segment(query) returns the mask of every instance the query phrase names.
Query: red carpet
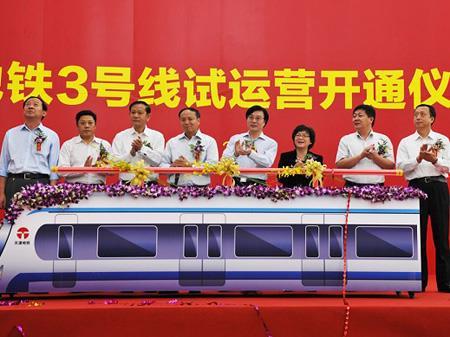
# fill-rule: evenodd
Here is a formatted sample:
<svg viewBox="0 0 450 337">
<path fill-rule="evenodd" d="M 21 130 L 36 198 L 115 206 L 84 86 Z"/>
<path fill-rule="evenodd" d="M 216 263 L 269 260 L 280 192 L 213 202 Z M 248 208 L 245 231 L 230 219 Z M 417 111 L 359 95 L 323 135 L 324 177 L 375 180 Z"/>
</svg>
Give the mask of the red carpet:
<svg viewBox="0 0 450 337">
<path fill-rule="evenodd" d="M 297 293 L 286 293 L 282 294 L 265 294 L 261 296 L 244 296 L 236 294 L 226 294 L 206 296 L 177 295 L 173 297 L 150 294 L 124 295 L 112 297 L 98 296 L 42 297 L 25 300 L 15 305 L 3 297 L 0 308 L 0 337 L 26 337 L 119 336 L 172 336 L 195 337 L 207 336 L 224 337 L 246 337 L 253 336 L 294 337 L 309 336 L 332 337 L 343 336 L 345 315 L 345 308 L 341 298 L 338 294 Z M 390 293 L 382 294 L 349 294 L 350 314 L 348 336 L 439 336 L 446 337 L 450 335 L 450 294 L 437 293 L 432 287 L 427 293 L 417 294 L 415 299 L 410 299 L 404 294 L 399 298 Z"/>
</svg>

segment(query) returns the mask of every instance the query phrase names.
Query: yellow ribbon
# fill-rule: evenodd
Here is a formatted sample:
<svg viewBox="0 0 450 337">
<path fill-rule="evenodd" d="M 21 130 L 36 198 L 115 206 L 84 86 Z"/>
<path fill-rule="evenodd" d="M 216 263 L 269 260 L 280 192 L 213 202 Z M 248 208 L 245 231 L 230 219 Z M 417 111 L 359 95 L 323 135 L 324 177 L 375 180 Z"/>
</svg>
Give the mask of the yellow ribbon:
<svg viewBox="0 0 450 337">
<path fill-rule="evenodd" d="M 309 159 L 303 164 L 299 166 L 295 167 L 284 167 L 279 171 L 278 176 L 281 177 L 287 177 L 297 175 L 304 175 L 311 178 L 311 185 L 315 187 L 318 186 L 323 186 L 323 173 L 327 166 L 320 163 L 320 162 Z"/>
<path fill-rule="evenodd" d="M 239 166 L 232 158 L 222 158 L 220 161 L 214 164 L 206 163 L 202 163 L 194 162 L 193 167 L 202 167 L 202 172 L 194 172 L 195 175 L 216 174 L 222 176 L 224 176 L 221 184 L 225 185 L 226 180 L 235 176 L 239 176 L 240 173 Z M 232 186 L 234 185 L 234 181 L 232 178 L 231 181 Z"/>
</svg>

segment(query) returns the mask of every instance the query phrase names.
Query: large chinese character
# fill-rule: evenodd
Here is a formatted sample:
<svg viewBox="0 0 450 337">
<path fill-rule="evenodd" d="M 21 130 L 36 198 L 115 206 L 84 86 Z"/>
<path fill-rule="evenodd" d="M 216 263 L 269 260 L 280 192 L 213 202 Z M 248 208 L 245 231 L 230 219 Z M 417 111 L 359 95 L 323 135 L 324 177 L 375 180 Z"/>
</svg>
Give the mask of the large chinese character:
<svg viewBox="0 0 450 337">
<path fill-rule="evenodd" d="M 178 96 L 180 87 L 179 76 L 178 72 L 173 68 L 159 67 L 159 73 L 155 75 L 151 75 L 152 69 L 153 68 L 145 67 L 138 80 L 139 85 L 142 87 L 139 92 L 140 99 L 150 104 L 159 105 L 165 104 L 168 108 L 174 108 L 178 106 L 181 98 Z M 159 91 L 159 95 L 155 94 Z"/>
<path fill-rule="evenodd" d="M 312 98 L 310 95 L 310 88 L 314 87 L 315 81 L 314 79 L 315 71 L 307 71 L 303 69 L 294 70 L 285 68 L 274 72 L 275 78 L 275 86 L 280 88 L 280 94 L 277 98 L 277 109 L 294 108 L 301 108 L 311 110 L 312 108 Z"/>
<path fill-rule="evenodd" d="M 13 61 L 10 66 L 8 70 L 8 75 L 9 81 L 7 85 L 7 89 L 11 91 L 10 99 L 13 104 L 19 101 L 24 99 L 25 96 L 23 92 L 24 90 L 24 76 L 26 68 L 20 65 L 20 62 L 16 61 Z"/>
<path fill-rule="evenodd" d="M 236 69 L 232 69 L 231 74 L 234 80 L 229 82 L 229 86 L 232 91 L 232 96 L 229 102 L 230 107 L 239 106 L 239 107 L 248 108 L 254 105 L 259 105 L 267 109 L 270 105 L 270 98 L 265 88 L 270 87 L 270 81 L 268 78 L 268 70 L 243 70 L 243 80 L 241 73 Z"/>
<path fill-rule="evenodd" d="M 108 107 L 122 107 L 128 105 L 130 98 L 130 92 L 136 88 L 134 84 L 130 83 L 131 71 L 129 67 L 108 67 L 98 66 L 96 70 L 96 78 L 97 82 L 92 82 L 92 88 L 97 90 L 97 96 L 107 98 L 106 102 Z"/>
<path fill-rule="evenodd" d="M 62 93 L 56 94 L 60 102 L 67 105 L 79 105 L 83 103 L 87 100 L 88 96 L 88 92 L 86 87 L 82 85 L 86 82 L 88 77 L 87 72 L 84 68 L 75 65 L 71 65 L 62 68 L 57 75 L 66 78 L 72 73 L 76 75 L 75 79 L 66 82 L 66 88 L 75 90 L 77 94 L 72 98 L 66 93 Z"/>
<path fill-rule="evenodd" d="M 186 106 L 191 106 L 195 105 L 198 107 L 207 106 L 211 106 L 211 102 L 214 107 L 221 109 L 225 106 L 226 98 L 219 94 L 219 84 L 226 82 L 226 78 L 222 69 L 212 68 L 211 67 L 209 76 L 197 75 L 192 68 L 189 68 L 185 71 L 189 79 L 184 81 L 184 86 L 186 89 Z"/>
<path fill-rule="evenodd" d="M 53 99 L 47 94 L 46 89 L 51 89 L 53 86 L 52 82 L 46 81 L 46 78 L 51 77 L 51 71 L 45 69 L 44 63 L 39 62 L 35 65 L 28 65 L 26 68 L 17 61 L 13 61 L 8 70 L 8 75 L 9 81 L 7 87 L 11 92 L 11 97 L 10 95 L 11 102 L 15 103 L 25 98 L 25 94 L 24 92 L 25 88 L 32 89 L 26 96 L 40 96 L 45 102 L 50 103 Z"/>
<path fill-rule="evenodd" d="M 450 77 L 450 72 L 444 71 L 442 76 L 437 68 L 433 68 L 431 71 L 431 77 L 429 73 L 424 73 L 423 69 L 416 69 L 413 78 L 410 83 L 408 88 L 409 90 L 409 94 L 413 96 L 414 106 L 416 106 L 422 103 L 432 105 L 437 102 L 446 108 L 450 108 L 450 100 L 444 96 L 448 86 Z M 429 96 L 426 100 L 422 100 L 422 79 Z M 434 87 L 433 81 L 437 81 L 440 80 L 438 88 Z"/>
<path fill-rule="evenodd" d="M 323 78 L 327 78 L 327 86 L 319 86 L 319 93 L 326 93 L 327 95 L 324 101 L 320 104 L 324 109 L 328 109 L 334 101 L 336 94 L 344 94 L 345 109 L 351 109 L 353 105 L 352 97 L 354 93 L 360 93 L 360 87 L 353 85 L 353 78 L 358 78 L 358 71 L 343 70 L 341 71 L 331 71 L 325 70 L 320 72 Z M 337 85 L 337 79 L 343 79 L 343 85 Z"/>
<path fill-rule="evenodd" d="M 371 105 L 377 108 L 390 109 L 403 109 L 405 105 L 404 98 L 404 89 L 403 70 L 376 70 L 374 75 L 372 70 L 368 69 L 363 72 L 370 82 L 364 82 L 363 87 L 366 92 L 366 99 L 363 103 Z"/>
</svg>

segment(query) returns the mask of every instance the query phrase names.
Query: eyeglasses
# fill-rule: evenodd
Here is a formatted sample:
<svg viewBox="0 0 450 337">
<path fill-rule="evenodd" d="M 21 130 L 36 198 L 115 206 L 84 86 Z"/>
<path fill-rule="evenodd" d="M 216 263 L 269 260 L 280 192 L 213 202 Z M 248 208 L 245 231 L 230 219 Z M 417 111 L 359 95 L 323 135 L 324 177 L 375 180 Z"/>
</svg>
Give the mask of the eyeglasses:
<svg viewBox="0 0 450 337">
<path fill-rule="evenodd" d="M 258 122 L 265 119 L 263 118 L 265 117 L 257 116 L 251 116 L 251 115 L 246 118 L 249 120 L 254 121 L 258 121 Z"/>
<path fill-rule="evenodd" d="M 298 133 L 294 136 L 296 137 L 309 138 L 310 138 L 310 135 L 306 133 Z"/>
</svg>

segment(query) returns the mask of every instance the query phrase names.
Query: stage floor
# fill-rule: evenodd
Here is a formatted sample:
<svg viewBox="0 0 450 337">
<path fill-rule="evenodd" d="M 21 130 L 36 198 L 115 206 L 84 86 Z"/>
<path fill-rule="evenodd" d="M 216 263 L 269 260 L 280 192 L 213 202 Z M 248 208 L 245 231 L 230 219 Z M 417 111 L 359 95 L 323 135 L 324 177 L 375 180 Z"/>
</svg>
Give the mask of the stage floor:
<svg viewBox="0 0 450 337">
<path fill-rule="evenodd" d="M 193 294 L 168 294 L 140 293 L 138 294 L 117 294 L 53 296 L 19 297 L 12 301 L 6 298 L 1 298 L 0 315 L 0 337 L 32 337 L 119 336 L 172 336 L 195 337 L 204 336 L 227 337 L 271 336 L 276 337 L 288 337 L 313 336 L 328 337 L 343 336 L 346 308 L 339 293 L 290 293 L 276 294 L 270 293 L 243 296 L 237 293 Z M 392 293 L 371 294 L 367 293 L 348 293 L 350 310 L 348 336 L 439 336 L 446 337 L 450 335 L 450 294 L 438 293 L 434 287 L 425 293 L 418 293 L 414 299 L 409 299 L 406 293 L 398 297 Z"/>
</svg>

